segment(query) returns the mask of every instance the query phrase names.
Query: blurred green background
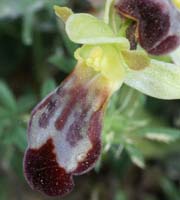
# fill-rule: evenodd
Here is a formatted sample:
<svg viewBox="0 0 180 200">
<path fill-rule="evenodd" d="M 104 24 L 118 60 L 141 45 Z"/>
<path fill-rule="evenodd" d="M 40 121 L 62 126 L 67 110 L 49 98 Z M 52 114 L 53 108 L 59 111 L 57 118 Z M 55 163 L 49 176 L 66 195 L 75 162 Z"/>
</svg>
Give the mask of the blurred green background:
<svg viewBox="0 0 180 200">
<path fill-rule="evenodd" d="M 24 179 L 22 165 L 23 155 L 27 145 L 26 134 L 26 130 L 31 110 L 37 103 L 60 83 L 71 71 L 76 63 L 73 57 L 73 52 L 78 46 L 69 41 L 64 31 L 63 24 L 56 17 L 53 11 L 53 4 L 70 6 L 76 12 L 88 12 L 101 16 L 104 0 L 98 0 L 0 0 L 0 200 L 45 200 L 52 199 L 31 190 Z M 87 174 L 75 178 L 75 187 L 72 193 L 62 199 L 69 200 L 180 200 L 180 101 L 167 101 L 159 100 L 147 97 L 134 90 L 124 86 L 119 92 L 114 95 L 109 104 L 104 121 L 103 138 L 103 150 L 102 155 L 95 169 Z"/>
</svg>

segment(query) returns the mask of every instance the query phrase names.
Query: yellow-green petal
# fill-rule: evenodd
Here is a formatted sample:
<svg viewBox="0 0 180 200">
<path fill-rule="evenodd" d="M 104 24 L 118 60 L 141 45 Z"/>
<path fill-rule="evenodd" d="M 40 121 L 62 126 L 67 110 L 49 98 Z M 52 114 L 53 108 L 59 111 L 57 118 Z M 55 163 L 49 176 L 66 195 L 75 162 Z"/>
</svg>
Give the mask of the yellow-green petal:
<svg viewBox="0 0 180 200">
<path fill-rule="evenodd" d="M 149 67 L 148 67 L 143 70 L 137 71 L 133 70 L 129 70 L 125 79 L 125 83 L 130 86 L 142 92 L 143 93 L 148 95 L 154 97 L 162 99 L 180 99 L 180 66 L 173 64 L 162 62 L 155 60 L 152 59 Z"/>
<path fill-rule="evenodd" d="M 150 62 L 150 58 L 149 58 L 147 53 L 145 51 L 141 50 L 131 50 L 133 51 L 127 50 L 122 50 L 121 52 L 126 63 L 130 69 L 137 70 L 141 70 L 149 66 Z"/>
<path fill-rule="evenodd" d="M 127 49 L 129 48 L 129 43 L 127 39 L 123 37 L 116 37 L 111 29 L 107 24 L 93 16 L 89 14 L 72 14 L 68 19 L 66 25 L 66 31 L 68 35 L 68 36 L 73 42 L 81 44 L 101 44 L 116 43 Z"/>
</svg>

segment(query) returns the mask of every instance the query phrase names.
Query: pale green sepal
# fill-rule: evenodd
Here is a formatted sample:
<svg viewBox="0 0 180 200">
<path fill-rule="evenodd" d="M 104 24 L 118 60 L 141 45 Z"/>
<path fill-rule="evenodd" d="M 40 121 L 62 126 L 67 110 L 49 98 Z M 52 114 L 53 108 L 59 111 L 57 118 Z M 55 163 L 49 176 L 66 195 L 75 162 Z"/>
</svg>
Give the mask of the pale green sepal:
<svg viewBox="0 0 180 200">
<path fill-rule="evenodd" d="M 55 13 L 62 21 L 66 22 L 67 20 L 73 13 L 71 9 L 67 7 L 54 6 Z"/>
<path fill-rule="evenodd" d="M 179 66 L 180 66 L 180 47 L 174 51 L 170 54 L 170 56 L 175 64 Z"/>
<path fill-rule="evenodd" d="M 145 51 L 141 50 L 137 51 L 139 50 L 122 50 L 121 52 L 126 63 L 130 69 L 137 70 L 141 70 L 149 66 L 150 64 L 150 58 L 149 58 L 147 53 Z"/>
<path fill-rule="evenodd" d="M 130 86 L 140 91 L 141 92 L 150 96 L 162 99 L 180 99 L 180 66 L 173 64 L 162 62 L 155 60 L 152 59 L 149 67 L 148 67 L 143 70 L 137 71 L 133 70 L 129 70 L 125 79 L 125 83 Z"/>
<path fill-rule="evenodd" d="M 112 29 L 116 36 L 118 35 L 119 36 L 118 34 L 120 29 L 121 23 L 122 22 L 120 17 L 117 13 L 115 7 L 115 0 L 107 0 L 106 2 L 105 9 L 104 18 L 104 22 L 109 25 Z"/>
<path fill-rule="evenodd" d="M 110 20 L 110 14 L 111 8 L 113 3 L 114 5 L 115 0 L 107 0 L 105 6 L 104 20 L 105 23 L 108 24 L 109 24 Z"/>
<path fill-rule="evenodd" d="M 89 14 L 72 14 L 67 21 L 66 26 L 66 31 L 69 37 L 73 42 L 81 44 L 101 44 L 116 43 L 122 46 L 122 48 L 128 49 L 129 47 L 129 43 L 127 39 L 122 37 L 116 37 L 110 27 L 102 21 L 93 16 Z"/>
</svg>

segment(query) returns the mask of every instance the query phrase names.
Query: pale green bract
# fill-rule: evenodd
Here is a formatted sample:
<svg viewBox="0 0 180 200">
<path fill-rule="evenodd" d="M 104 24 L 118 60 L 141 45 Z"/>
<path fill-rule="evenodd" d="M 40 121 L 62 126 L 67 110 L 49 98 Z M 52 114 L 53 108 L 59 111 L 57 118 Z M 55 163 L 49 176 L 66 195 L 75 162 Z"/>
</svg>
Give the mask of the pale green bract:
<svg viewBox="0 0 180 200">
<path fill-rule="evenodd" d="M 114 6 L 115 0 L 107 0 L 106 2 L 104 16 L 104 22 L 109 25 L 117 36 L 118 36 L 121 24 L 121 21 L 119 16 L 114 8 Z"/>
<path fill-rule="evenodd" d="M 125 79 L 125 83 L 130 86 L 142 92 L 143 93 L 148 95 L 154 97 L 162 99 L 179 99 L 180 97 L 180 66 L 173 64 L 162 62 L 155 60 L 151 59 L 151 63 L 150 66 L 140 71 L 130 70 Z"/>
<path fill-rule="evenodd" d="M 106 3 L 105 7 L 104 20 L 105 23 L 108 24 L 110 23 L 110 19 L 111 7 L 115 0 L 107 0 Z"/>
<path fill-rule="evenodd" d="M 97 18 L 89 14 L 74 14 L 70 15 L 65 23 L 65 28 L 68 36 L 73 42 L 85 45 L 92 45 L 98 51 L 92 52 L 90 51 L 92 55 L 80 56 L 78 57 L 76 52 L 76 58 L 78 59 L 86 58 L 90 60 L 84 60 L 85 63 L 92 63 L 94 69 L 105 75 L 110 79 L 114 79 L 119 83 L 123 81 L 128 85 L 150 96 L 162 99 L 180 99 L 180 48 L 175 51 L 169 55 L 174 63 L 172 64 L 167 62 L 159 61 L 155 59 L 151 59 L 148 54 L 144 53 L 139 50 L 135 50 L 131 53 L 129 42 L 126 37 L 118 36 L 118 33 L 121 33 L 124 28 L 123 24 L 117 23 L 117 17 L 113 7 L 114 0 L 107 0 L 105 8 L 104 21 Z M 100 54 L 103 59 L 98 58 L 99 53 L 98 46 L 101 45 L 112 45 L 117 49 L 116 54 L 115 61 L 113 61 L 113 56 L 113 52 L 107 55 L 106 53 Z M 124 74 L 116 73 L 116 70 L 121 66 L 126 68 L 119 70 L 125 73 Z M 101 66 L 97 66 L 97 60 L 100 60 Z M 116 66 L 113 65 L 119 60 L 119 64 Z M 102 60 L 106 66 L 104 68 L 102 65 Z M 85 55 L 82 48 L 81 55 Z M 117 80 L 119 75 L 119 82 Z M 88 52 L 86 47 L 86 53 Z M 96 60 L 92 60 L 94 57 Z M 112 59 L 112 65 L 110 64 Z M 109 46 L 108 49 L 112 48 Z M 119 58 L 118 55 L 118 50 L 119 52 Z M 143 49 L 140 50 L 144 51 Z"/>
</svg>

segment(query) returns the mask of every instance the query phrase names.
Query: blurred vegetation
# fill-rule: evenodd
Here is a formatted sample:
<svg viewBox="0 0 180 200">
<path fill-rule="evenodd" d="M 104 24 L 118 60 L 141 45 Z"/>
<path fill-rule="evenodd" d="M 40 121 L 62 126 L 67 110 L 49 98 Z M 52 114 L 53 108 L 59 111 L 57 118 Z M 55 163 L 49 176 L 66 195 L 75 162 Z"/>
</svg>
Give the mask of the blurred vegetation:
<svg viewBox="0 0 180 200">
<path fill-rule="evenodd" d="M 23 177 L 23 168 L 22 166 L 23 154 L 27 145 L 26 136 L 26 130 L 31 110 L 38 102 L 59 84 L 68 75 L 75 65 L 75 61 L 73 57 L 73 52 L 78 46 L 69 41 L 64 31 L 63 26 L 55 17 L 52 7 L 54 4 L 70 6 L 75 12 L 92 12 L 99 15 L 103 1 L 91 1 L 91 3 L 85 0 L 0 0 L 0 158 L 0 200 L 31 200 L 50 199 L 30 189 Z M 155 200 L 180 200 L 180 101 L 166 101 L 149 98 L 138 92 L 125 86 L 119 92 L 114 95 L 109 104 L 104 121 L 103 138 L 103 144 L 104 146 L 102 156 L 95 169 L 86 175 L 75 178 L 76 185 L 74 191 L 64 199 L 71 200 Z"/>
</svg>

